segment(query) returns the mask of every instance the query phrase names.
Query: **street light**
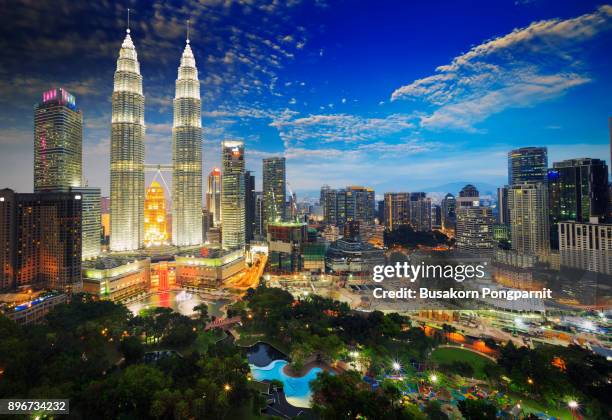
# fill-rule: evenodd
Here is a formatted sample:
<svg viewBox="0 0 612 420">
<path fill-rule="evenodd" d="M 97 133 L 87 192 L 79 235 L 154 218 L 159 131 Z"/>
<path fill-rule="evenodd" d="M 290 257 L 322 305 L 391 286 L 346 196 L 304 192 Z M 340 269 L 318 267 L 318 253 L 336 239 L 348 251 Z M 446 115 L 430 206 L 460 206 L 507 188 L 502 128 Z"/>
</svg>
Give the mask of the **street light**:
<svg viewBox="0 0 612 420">
<path fill-rule="evenodd" d="M 575 417 L 575 413 L 579 405 L 577 401 L 573 400 L 571 400 L 568 402 L 568 406 L 570 410 L 572 415 L 572 419 L 576 418 Z"/>
<path fill-rule="evenodd" d="M 224 390 L 227 392 L 231 391 L 231 389 L 232 389 L 230 384 L 225 384 L 224 386 Z"/>
<path fill-rule="evenodd" d="M 437 375 L 436 374 L 432 374 L 430 377 L 430 379 L 432 383 L 436 383 L 438 379 Z"/>
<path fill-rule="evenodd" d="M 401 370 L 401 366 L 399 362 L 395 361 L 394 362 L 393 360 L 392 367 L 395 371 L 399 371 Z"/>
</svg>

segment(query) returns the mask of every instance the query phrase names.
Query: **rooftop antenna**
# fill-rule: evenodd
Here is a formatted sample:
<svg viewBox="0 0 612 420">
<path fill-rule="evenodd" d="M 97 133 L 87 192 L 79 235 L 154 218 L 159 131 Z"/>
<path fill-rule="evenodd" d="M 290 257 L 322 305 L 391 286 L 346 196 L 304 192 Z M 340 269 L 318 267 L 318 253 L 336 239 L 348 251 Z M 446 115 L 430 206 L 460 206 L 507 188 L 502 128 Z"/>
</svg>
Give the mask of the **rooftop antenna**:
<svg viewBox="0 0 612 420">
<path fill-rule="evenodd" d="M 190 19 L 188 19 L 187 22 L 187 36 L 186 43 L 189 44 L 190 42 L 189 36 L 190 34 Z"/>
<path fill-rule="evenodd" d="M 130 8 L 127 8 L 127 27 L 126 31 L 129 35 L 130 31 Z"/>
</svg>

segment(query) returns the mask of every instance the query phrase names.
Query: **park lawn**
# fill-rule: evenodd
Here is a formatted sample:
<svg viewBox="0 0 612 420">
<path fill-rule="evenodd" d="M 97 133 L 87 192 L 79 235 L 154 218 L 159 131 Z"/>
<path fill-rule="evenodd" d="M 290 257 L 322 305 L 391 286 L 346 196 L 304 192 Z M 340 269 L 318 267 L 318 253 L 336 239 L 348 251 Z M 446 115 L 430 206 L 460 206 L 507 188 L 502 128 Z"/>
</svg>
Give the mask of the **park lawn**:
<svg viewBox="0 0 612 420">
<path fill-rule="evenodd" d="M 480 379 L 486 379 L 485 366 L 494 364 L 492 361 L 474 352 L 465 349 L 448 347 L 442 347 L 436 349 L 431 353 L 430 360 L 441 365 L 445 364 L 449 364 L 453 362 L 465 362 L 471 365 L 474 370 L 474 377 Z"/>
<path fill-rule="evenodd" d="M 521 401 L 521 404 L 525 413 L 546 413 L 550 416 L 565 420 L 569 420 L 572 419 L 572 414 L 568 409 L 564 408 L 552 408 L 532 399 L 529 399 L 514 393 L 508 393 L 515 401 Z"/>
</svg>

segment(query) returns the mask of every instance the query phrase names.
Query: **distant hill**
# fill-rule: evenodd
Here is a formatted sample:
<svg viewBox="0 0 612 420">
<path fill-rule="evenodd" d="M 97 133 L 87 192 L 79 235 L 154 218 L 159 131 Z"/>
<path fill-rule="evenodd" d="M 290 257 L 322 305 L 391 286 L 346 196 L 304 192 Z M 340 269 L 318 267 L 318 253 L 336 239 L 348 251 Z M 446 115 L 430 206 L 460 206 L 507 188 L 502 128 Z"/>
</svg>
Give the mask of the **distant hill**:
<svg viewBox="0 0 612 420">
<path fill-rule="evenodd" d="M 497 186 L 488 183 L 476 182 L 463 181 L 459 182 L 454 182 L 431 187 L 420 190 L 429 193 L 443 193 L 443 195 L 449 192 L 456 196 L 459 192 L 465 185 L 470 184 L 474 185 L 478 190 L 481 196 L 486 195 L 496 195 Z"/>
</svg>

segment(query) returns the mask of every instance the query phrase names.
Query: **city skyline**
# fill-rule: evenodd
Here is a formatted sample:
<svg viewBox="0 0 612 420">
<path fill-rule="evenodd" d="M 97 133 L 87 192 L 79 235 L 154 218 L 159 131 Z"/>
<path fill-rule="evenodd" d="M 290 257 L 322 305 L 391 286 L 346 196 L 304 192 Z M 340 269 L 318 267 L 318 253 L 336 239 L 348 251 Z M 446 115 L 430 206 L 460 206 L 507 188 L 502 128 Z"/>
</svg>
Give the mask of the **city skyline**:
<svg viewBox="0 0 612 420">
<path fill-rule="evenodd" d="M 132 34 L 141 60 L 146 113 L 145 158 L 146 163 L 169 163 L 171 157 L 172 92 L 176 58 L 184 44 L 187 17 L 192 20 L 192 48 L 205 64 L 200 69 L 203 88 L 204 174 L 220 164 L 219 149 L 222 138 L 243 138 L 246 145 L 246 167 L 256 175 L 258 191 L 261 187 L 260 158 L 283 155 L 287 158 L 287 179 L 298 193 L 316 194 L 323 183 L 337 187 L 358 183 L 372 187 L 378 192 L 426 190 L 446 182 L 450 170 L 454 181 L 504 185 L 506 151 L 520 146 L 548 146 L 550 163 L 570 158 L 585 157 L 606 159 L 609 155 L 608 116 L 604 105 L 610 91 L 606 70 L 610 59 L 601 53 L 610 36 L 612 7 L 592 4 L 570 5 L 512 4 L 513 16 L 490 22 L 496 11 L 483 7 L 479 18 L 485 23 L 478 29 L 464 27 L 458 39 L 447 40 L 439 33 L 419 47 L 410 42 L 402 49 L 415 48 L 407 62 L 391 49 L 442 29 L 439 22 L 427 28 L 389 30 L 379 35 L 380 19 L 373 19 L 367 32 L 374 38 L 360 50 L 381 60 L 373 74 L 373 65 L 351 66 L 351 78 L 342 77 L 363 37 L 355 34 L 362 21 L 353 16 L 356 27 L 341 34 L 340 13 L 350 13 L 342 3 L 319 7 L 304 1 L 293 7 L 231 6 L 186 4 L 181 8 L 133 3 Z M 50 29 L 28 28 L 29 41 L 19 50 L 7 46 L 0 129 L 3 152 L 0 174 L 16 191 L 31 191 L 31 174 L 14 168 L 31 161 L 32 129 L 31 107 L 49 87 L 64 87 L 78 98 L 84 117 L 84 177 L 90 186 L 99 186 L 107 196 L 112 70 L 125 28 L 125 9 L 102 10 L 85 28 L 77 24 L 78 16 L 89 11 L 86 6 L 77 4 L 62 11 L 43 10 L 56 18 L 49 26 L 70 22 L 66 30 L 49 35 Z M 270 24 L 270 41 L 261 30 L 246 31 L 248 21 L 262 15 Z M 21 19 L 6 23 L 7 39 L 21 39 L 26 23 Z M 66 72 L 65 54 L 75 54 L 96 40 L 98 47 L 87 56 L 71 59 L 73 72 Z M 230 28 L 253 43 L 251 53 L 239 50 L 238 39 L 220 36 Z M 394 17 L 388 4 L 381 4 L 376 17 L 388 19 L 406 18 L 408 10 L 399 9 Z M 23 53 L 34 54 L 34 65 L 28 70 L 16 67 L 16 58 Z M 55 36 L 64 41 L 55 52 L 33 53 Z M 315 30 L 307 26 L 305 15 L 327 23 L 327 29 Z M 375 180 L 368 177 L 369 170 L 382 167 L 389 169 Z M 434 13 L 425 6 L 413 6 L 424 15 Z M 389 45 L 379 45 L 383 34 L 394 41 Z M 30 13 L 42 13 L 39 5 L 28 8 Z M 214 25 L 205 12 L 216 11 Z M 439 15 L 443 18 L 452 12 L 451 5 Z M 266 85 L 256 74 L 270 76 Z M 470 114 L 459 112 L 460 106 L 470 110 Z M 546 69 L 539 61 L 547 58 Z"/>
</svg>

